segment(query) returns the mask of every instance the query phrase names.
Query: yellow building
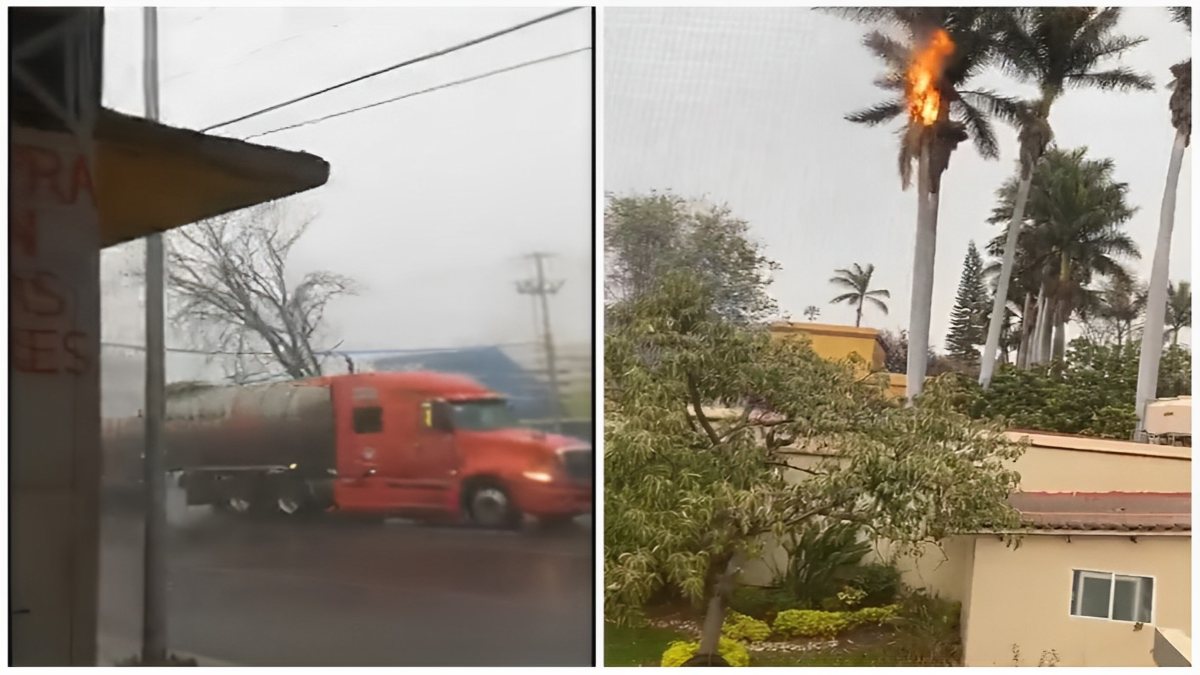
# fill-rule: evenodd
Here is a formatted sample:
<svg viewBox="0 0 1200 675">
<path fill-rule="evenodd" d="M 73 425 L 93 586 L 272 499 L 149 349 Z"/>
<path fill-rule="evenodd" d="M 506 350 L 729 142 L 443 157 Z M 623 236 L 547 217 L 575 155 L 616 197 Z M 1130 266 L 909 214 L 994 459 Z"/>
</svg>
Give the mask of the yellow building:
<svg viewBox="0 0 1200 675">
<path fill-rule="evenodd" d="M 885 347 L 878 330 L 871 328 L 809 322 L 779 322 L 771 325 L 770 330 L 775 339 L 794 339 L 800 336 L 806 337 L 817 355 L 830 360 L 839 361 L 854 358 L 861 363 L 860 370 L 861 374 L 887 372 Z M 889 373 L 889 392 L 898 396 L 905 395 L 906 379 L 903 373 Z"/>
</svg>

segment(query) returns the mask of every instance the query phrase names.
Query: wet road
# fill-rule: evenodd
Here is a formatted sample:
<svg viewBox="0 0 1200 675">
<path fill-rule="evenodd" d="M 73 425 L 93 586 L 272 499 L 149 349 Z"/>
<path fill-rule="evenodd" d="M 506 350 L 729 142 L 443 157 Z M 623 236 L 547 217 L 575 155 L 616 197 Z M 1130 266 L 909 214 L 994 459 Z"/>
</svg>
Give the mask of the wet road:
<svg viewBox="0 0 1200 675">
<path fill-rule="evenodd" d="M 506 665 L 590 665 L 592 657 L 592 532 L 589 519 L 561 531 L 489 532 L 391 521 L 371 524 L 327 517 L 311 522 L 248 520 L 211 513 L 203 507 L 185 508 L 175 500 L 171 508 L 169 616 L 171 650 L 196 656 L 215 665 L 287 666 Z M 109 509 L 102 523 L 100 635 L 102 659 L 128 656 L 138 648 L 141 611 L 141 525 L 136 514 Z"/>
</svg>

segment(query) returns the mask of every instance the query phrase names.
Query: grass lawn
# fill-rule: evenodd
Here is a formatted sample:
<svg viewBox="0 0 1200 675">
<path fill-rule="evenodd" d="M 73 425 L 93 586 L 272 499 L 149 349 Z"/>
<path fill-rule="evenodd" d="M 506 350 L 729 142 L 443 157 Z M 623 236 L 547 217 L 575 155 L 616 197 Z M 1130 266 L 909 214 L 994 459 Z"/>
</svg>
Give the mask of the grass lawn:
<svg viewBox="0 0 1200 675">
<path fill-rule="evenodd" d="M 607 622 L 604 627 L 605 635 L 604 657 L 603 666 L 659 666 L 662 654 L 670 642 L 677 640 L 687 640 L 687 636 L 673 630 L 651 626 L 637 627 L 618 626 Z"/>
</svg>

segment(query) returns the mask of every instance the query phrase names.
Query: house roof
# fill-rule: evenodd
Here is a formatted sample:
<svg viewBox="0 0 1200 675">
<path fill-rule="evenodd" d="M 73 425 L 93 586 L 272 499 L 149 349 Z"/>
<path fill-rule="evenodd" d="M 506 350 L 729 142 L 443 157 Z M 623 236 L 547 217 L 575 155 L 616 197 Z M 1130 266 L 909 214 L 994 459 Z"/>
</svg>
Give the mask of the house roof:
<svg viewBox="0 0 1200 675">
<path fill-rule="evenodd" d="M 1021 513 L 1022 525 L 1042 529 L 1072 531 L 1189 532 L 1191 528 L 1191 493 L 1131 493 L 1127 492 L 1083 493 L 1018 492 L 1010 496 L 1009 503 Z"/>
</svg>

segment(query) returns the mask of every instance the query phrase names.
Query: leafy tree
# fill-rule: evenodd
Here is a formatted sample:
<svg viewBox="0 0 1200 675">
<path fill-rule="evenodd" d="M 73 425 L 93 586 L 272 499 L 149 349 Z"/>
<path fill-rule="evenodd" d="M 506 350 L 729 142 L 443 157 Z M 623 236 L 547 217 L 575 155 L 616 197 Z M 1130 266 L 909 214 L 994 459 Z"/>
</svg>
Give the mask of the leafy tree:
<svg viewBox="0 0 1200 675">
<path fill-rule="evenodd" d="M 1102 345 L 1078 338 L 1072 342 L 1066 358 L 1061 364 L 1024 370 L 1006 368 L 999 370 L 989 390 L 972 387 L 970 395 L 964 399 L 964 409 L 973 417 L 984 419 L 1002 418 L 1009 427 L 1024 429 L 1122 439 L 1130 438 L 1136 426 L 1134 396 L 1137 380 L 1139 346 L 1135 343 Z M 1190 394 L 1191 356 L 1186 349 L 1171 345 L 1163 353 L 1164 368 L 1158 385 L 1159 395 L 1165 397 Z"/>
<path fill-rule="evenodd" d="M 1181 281 L 1177 284 L 1172 284 L 1168 287 L 1166 315 L 1166 324 L 1170 327 L 1171 345 L 1177 345 L 1180 331 L 1184 328 L 1191 326 L 1192 311 L 1191 307 L 1192 297 L 1189 281 Z"/>
<path fill-rule="evenodd" d="M 1115 32 L 1121 11 L 1119 7 L 1094 8 L 1084 7 L 1037 7 L 1033 8 L 1007 8 L 993 13 L 997 30 L 995 54 L 1004 69 L 1021 80 L 1038 86 L 1038 95 L 1035 100 L 1022 102 L 1010 118 L 1019 128 L 1020 156 L 1017 174 L 1014 178 L 1013 201 L 1003 239 L 1000 270 L 983 357 L 979 381 L 986 389 L 993 374 L 1005 303 L 1009 300 L 1007 289 L 1014 268 L 1017 242 L 1024 219 L 1026 199 L 1030 192 L 1035 168 L 1054 136 L 1049 122 L 1052 106 L 1070 86 L 1123 91 L 1152 89 L 1151 78 L 1123 67 L 1109 67 L 1109 62 L 1145 41 L 1143 37 L 1126 36 Z"/>
<path fill-rule="evenodd" d="M 267 357 L 259 363 L 264 369 L 283 372 L 288 378 L 299 379 L 321 375 L 326 351 L 319 347 L 326 305 L 342 296 L 355 294 L 358 285 L 345 275 L 322 270 L 306 273 L 295 283 L 288 262 L 291 251 L 312 221 L 311 216 L 295 220 L 282 203 L 272 202 L 206 220 L 177 229 L 167 238 L 167 287 L 172 305 L 172 319 L 208 341 L 215 349 L 243 354 L 247 348 Z M 249 377 L 240 361 L 231 378 Z"/>
<path fill-rule="evenodd" d="M 1108 279 L 1098 295 L 1098 303 L 1094 313 L 1100 319 L 1110 324 L 1117 345 L 1133 340 L 1134 325 L 1143 313 L 1146 301 L 1146 291 L 1142 288 L 1131 277 L 1117 277 Z"/>
<path fill-rule="evenodd" d="M 669 270 L 694 269 L 712 289 L 714 305 L 722 316 L 738 322 L 757 322 L 775 315 L 778 309 L 775 301 L 765 290 L 770 281 L 770 274 L 780 266 L 763 255 L 761 245 L 749 237 L 749 223 L 734 216 L 728 206 L 689 201 L 671 193 L 650 192 L 642 195 L 608 196 L 605 217 L 605 263 L 607 270 L 605 293 L 611 302 L 636 297 L 655 285 Z"/>
<path fill-rule="evenodd" d="M 875 269 L 874 264 L 869 264 L 864 268 L 855 262 L 850 269 L 837 269 L 834 276 L 830 278 L 829 282 L 847 291 L 833 298 L 831 302 L 835 304 L 846 303 L 854 305 L 856 309 L 856 327 L 861 326 L 864 302 L 869 302 L 886 315 L 888 311 L 888 305 L 879 298 L 890 298 L 890 291 L 883 289 L 869 289 Z"/>
<path fill-rule="evenodd" d="M 962 272 L 954 309 L 952 313 L 950 329 L 946 339 L 946 345 L 950 354 L 961 361 L 971 364 L 977 363 L 979 355 L 976 349 L 984 343 L 988 307 L 991 303 L 983 278 L 984 271 L 982 259 L 973 241 L 969 245 Z"/>
<path fill-rule="evenodd" d="M 907 545 L 937 541 L 954 532 L 1013 522 L 1006 499 L 1019 478 L 1005 466 L 1021 452 L 992 427 L 974 424 L 953 410 L 941 386 L 932 387 L 917 405 L 902 408 L 888 398 L 877 381 L 860 381 L 849 366 L 820 359 L 804 341 L 771 339 L 767 331 L 727 321 L 714 309 L 713 293 L 691 273 L 684 271 L 666 276 L 657 288 L 610 308 L 606 328 L 605 389 L 605 593 L 606 618 L 620 622 L 635 618 L 646 602 L 665 587 L 706 608 L 699 655 L 714 659 L 725 611 L 743 562 L 761 551 L 766 534 L 780 539 L 796 528 L 819 521 L 858 523 L 876 536 Z M 836 454 L 807 467 L 793 467 L 784 451 L 788 447 L 836 448 Z M 718 404 L 731 412 L 716 413 Z"/>
<path fill-rule="evenodd" d="M 905 373 L 908 361 L 908 350 L 909 346 L 907 331 L 902 330 L 895 332 L 885 330 L 880 332 L 879 338 L 883 344 L 885 356 L 885 370 L 889 373 Z M 930 349 L 927 354 L 927 376 L 936 376 L 957 371 L 954 363 Z"/>
<path fill-rule="evenodd" d="M 806 318 L 811 322 L 815 322 L 819 318 L 820 314 L 820 308 L 814 305 L 810 305 L 805 308 L 803 313 Z"/>
</svg>

